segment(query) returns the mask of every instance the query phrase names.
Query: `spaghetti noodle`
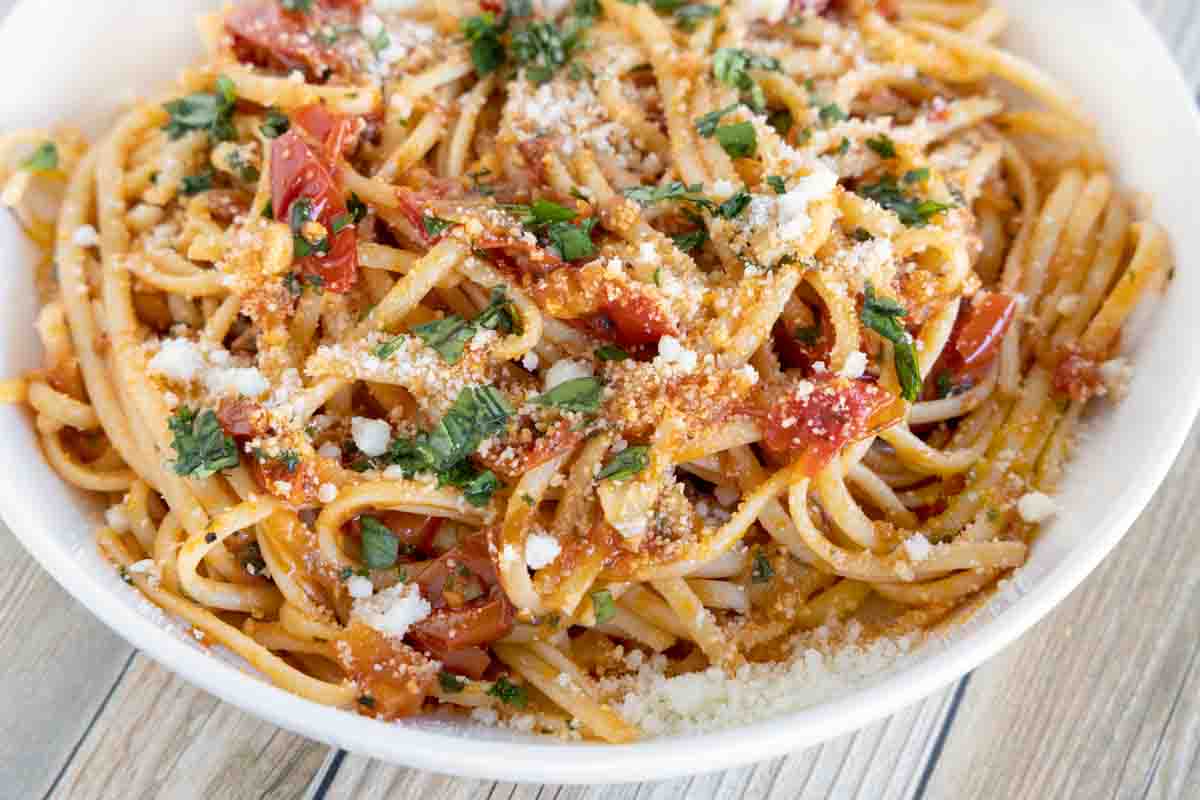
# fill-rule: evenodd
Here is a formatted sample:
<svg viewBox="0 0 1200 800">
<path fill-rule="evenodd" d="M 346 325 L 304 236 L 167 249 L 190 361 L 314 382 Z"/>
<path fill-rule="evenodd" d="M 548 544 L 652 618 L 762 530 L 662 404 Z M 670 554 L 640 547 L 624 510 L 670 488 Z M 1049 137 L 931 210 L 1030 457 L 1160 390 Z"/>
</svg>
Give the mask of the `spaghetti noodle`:
<svg viewBox="0 0 1200 800">
<path fill-rule="evenodd" d="M 13 133 L 0 143 L 3 200 L 48 254 L 42 266 L 44 368 L 7 387 L 31 408 L 46 457 L 66 481 L 108 499 L 99 545 L 135 588 L 287 689 L 315 701 L 392 719 L 441 705 L 496 719 L 534 713 L 537 729 L 625 743 L 642 734 L 617 712 L 621 676 L 652 660 L 673 674 L 786 659 L 804 631 L 853 619 L 872 637 L 929 629 L 971 606 L 1027 558 L 1090 399 L 1120 392 L 1128 366 L 1115 354 L 1122 327 L 1140 298 L 1165 286 L 1170 262 L 1165 235 L 1113 187 L 1092 127 L 1055 80 L 995 45 L 1006 15 L 971 0 L 752 0 L 738 4 L 463 0 L 384 11 L 355 0 L 245 0 L 201 21 L 209 56 L 167 94 L 130 108 L 95 146 L 70 129 Z"/>
</svg>

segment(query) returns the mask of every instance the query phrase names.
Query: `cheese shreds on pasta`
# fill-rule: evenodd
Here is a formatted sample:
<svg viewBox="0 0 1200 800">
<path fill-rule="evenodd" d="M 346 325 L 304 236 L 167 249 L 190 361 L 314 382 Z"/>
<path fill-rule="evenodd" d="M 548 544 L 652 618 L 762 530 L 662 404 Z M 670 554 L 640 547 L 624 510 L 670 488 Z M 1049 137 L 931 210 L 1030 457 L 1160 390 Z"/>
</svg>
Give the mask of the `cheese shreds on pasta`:
<svg viewBox="0 0 1200 800">
<path fill-rule="evenodd" d="M 0 137 L 0 198 L 46 255 L 36 266 L 44 367 L 11 381 L 10 399 L 30 406 L 46 459 L 68 483 L 102 497 L 101 548 L 126 580 L 164 612 L 243 657 L 268 680 L 308 699 L 388 720 L 455 707 L 473 720 L 566 738 L 621 742 L 737 724 L 829 696 L 880 670 L 1008 584 L 1060 507 L 1054 498 L 1091 400 L 1118 401 L 1131 387 L 1133 365 L 1119 353 L 1123 327 L 1143 297 L 1165 291 L 1172 267 L 1166 236 L 1113 181 L 1093 127 L 1054 79 L 1002 49 L 1004 14 L 982 2 L 862 0 L 657 4 L 616 0 L 399 2 L 239 0 L 200 21 L 207 52 L 165 99 L 133 106 L 95 143 L 68 126 Z"/>
</svg>

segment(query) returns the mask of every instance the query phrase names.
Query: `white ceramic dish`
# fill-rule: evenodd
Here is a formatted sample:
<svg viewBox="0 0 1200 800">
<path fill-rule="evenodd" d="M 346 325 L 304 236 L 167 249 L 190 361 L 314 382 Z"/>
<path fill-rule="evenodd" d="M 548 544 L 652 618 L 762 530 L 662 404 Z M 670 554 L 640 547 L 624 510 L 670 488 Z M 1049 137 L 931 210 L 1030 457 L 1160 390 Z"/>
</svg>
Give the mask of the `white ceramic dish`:
<svg viewBox="0 0 1200 800">
<path fill-rule="evenodd" d="M 1174 283 L 1144 335 L 1128 342 L 1137 366 L 1131 394 L 1123 404 L 1098 416 L 1059 499 L 1064 510 L 1036 546 L 1016 592 L 1009 592 L 953 636 L 843 697 L 755 724 L 701 736 L 660 739 L 624 746 L 549 743 L 497 732 L 485 737 L 455 726 L 421 724 L 389 725 L 301 700 L 203 651 L 168 626 L 117 579 L 92 546 L 94 509 L 63 485 L 41 459 L 27 414 L 11 406 L 0 407 L 0 514 L 33 555 L 72 595 L 130 642 L 193 683 L 254 714 L 310 737 L 396 763 L 474 777 L 545 782 L 603 782 L 648 780 L 721 769 L 797 750 L 863 726 L 920 699 L 975 667 L 1021 634 L 1065 597 L 1105 556 L 1137 517 L 1167 472 L 1200 406 L 1200 362 L 1191 351 L 1200 292 L 1200 227 L 1194 225 L 1194 188 L 1200 180 L 1200 125 L 1189 90 L 1151 27 L 1128 0 L 1004 0 L 1016 23 L 1006 42 L 1072 87 L 1098 124 L 1124 184 L 1154 196 L 1154 214 L 1170 231 L 1179 268 Z M 65 0 L 24 0 L 0 30 L 0 74 L 9 75 L 0 106 L 0 130 L 72 119 L 96 133 L 112 118 L 115 107 L 135 94 L 151 95 L 198 53 L 192 18 L 214 0 L 110 0 L 82 3 Z M 15 375 L 39 364 L 30 263 L 35 255 L 9 217 L 0 216 L 0 306 L 8 310 L 0 322 L 0 375 Z"/>
</svg>

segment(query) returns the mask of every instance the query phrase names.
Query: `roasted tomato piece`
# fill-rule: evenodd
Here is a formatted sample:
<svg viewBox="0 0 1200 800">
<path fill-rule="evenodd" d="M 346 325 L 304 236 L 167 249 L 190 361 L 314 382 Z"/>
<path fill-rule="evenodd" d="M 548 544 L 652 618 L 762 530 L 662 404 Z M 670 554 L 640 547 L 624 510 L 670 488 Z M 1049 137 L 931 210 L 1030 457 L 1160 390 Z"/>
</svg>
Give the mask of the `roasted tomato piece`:
<svg viewBox="0 0 1200 800">
<path fill-rule="evenodd" d="M 954 338 L 954 348 L 962 369 L 977 373 L 989 366 L 998 353 L 1001 344 L 1015 316 L 1017 305 L 1015 298 L 1005 294 L 988 292 L 978 294 L 971 300 L 969 308 L 960 317 L 961 325 L 956 327 Z"/>
<path fill-rule="evenodd" d="M 310 254 L 294 261 L 301 275 L 317 275 L 326 290 L 341 293 L 353 288 L 357 278 L 357 238 L 353 226 L 344 227 L 334 233 L 334 221 L 347 215 L 346 202 L 331 163 L 320 157 L 298 132 L 291 130 L 273 140 L 271 147 L 272 206 L 277 220 L 290 223 L 294 204 L 305 201 L 310 208 L 309 219 L 324 227 L 324 247 L 315 247 Z"/>
<path fill-rule="evenodd" d="M 395 638 L 389 637 L 362 623 L 351 623 L 335 649 L 338 664 L 363 692 L 359 708 L 365 713 L 385 719 L 392 719 L 412 715 L 418 712 L 431 689 L 437 673 L 436 666 L 429 658 Z"/>
<path fill-rule="evenodd" d="M 225 27 L 233 40 L 233 50 L 239 61 L 286 72 L 299 69 L 310 81 L 323 81 L 332 74 L 349 75 L 354 71 L 354 64 L 336 42 L 328 43 L 315 33 L 326 24 L 355 24 L 361 3 L 328 0 L 314 3 L 312 9 L 306 13 L 288 11 L 276 0 L 267 0 L 260 2 L 250 2 L 235 6 L 226 19 Z"/>
<path fill-rule="evenodd" d="M 1058 393 L 1077 401 L 1085 401 L 1104 392 L 1104 383 L 1097 360 L 1075 351 L 1067 351 L 1060 358 L 1053 374 L 1053 386 Z"/>
<path fill-rule="evenodd" d="M 893 422 L 902 409 L 895 396 L 872 382 L 831 376 L 813 380 L 801 381 L 771 405 L 765 420 L 764 443 L 769 451 L 792 460 L 803 459 L 806 473 L 813 476 L 847 445 L 853 443 Z"/>
<path fill-rule="evenodd" d="M 513 480 L 558 455 L 575 447 L 584 437 L 582 432 L 572 430 L 569 421 L 562 420 L 544 434 L 528 442 L 522 441 L 513 435 L 503 438 L 497 447 L 480 454 L 480 461 L 487 467 L 506 480 Z M 501 453 L 511 452 L 508 456 L 502 457 Z"/>
<path fill-rule="evenodd" d="M 366 128 L 366 122 L 360 118 L 353 118 L 333 112 L 320 104 L 311 104 L 295 110 L 290 118 L 315 139 L 323 144 L 326 157 L 333 164 L 338 156 L 351 154 L 356 147 L 358 138 Z"/>
</svg>

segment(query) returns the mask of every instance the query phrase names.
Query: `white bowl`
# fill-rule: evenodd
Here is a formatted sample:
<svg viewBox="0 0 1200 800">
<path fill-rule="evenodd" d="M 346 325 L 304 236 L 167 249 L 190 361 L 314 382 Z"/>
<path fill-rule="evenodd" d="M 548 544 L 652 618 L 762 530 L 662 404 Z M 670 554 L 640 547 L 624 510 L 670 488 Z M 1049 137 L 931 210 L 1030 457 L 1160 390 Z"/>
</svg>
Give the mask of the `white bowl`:
<svg viewBox="0 0 1200 800">
<path fill-rule="evenodd" d="M 306 736 L 396 763 L 477 778 L 577 783 L 652 780 L 731 767 L 817 744 L 886 716 L 955 680 L 1015 639 L 1064 598 L 1108 553 L 1139 514 L 1169 469 L 1200 406 L 1200 361 L 1191 350 L 1200 295 L 1200 274 L 1191 270 L 1200 257 L 1200 226 L 1194 225 L 1194 188 L 1200 181 L 1200 127 L 1191 94 L 1164 46 L 1134 6 L 1124 0 L 1003 0 L 1015 21 L 1006 43 L 1071 86 L 1097 122 L 1125 186 L 1154 196 L 1154 217 L 1168 228 L 1180 270 L 1143 336 L 1126 338 L 1137 370 L 1126 402 L 1098 413 L 1059 498 L 1063 511 L 1038 542 L 1015 590 L 1003 593 L 968 625 L 862 687 L 824 703 L 749 725 L 699 736 L 664 738 L 623 746 L 551 743 L 499 732 L 483 737 L 465 725 L 415 722 L 391 725 L 311 703 L 270 686 L 244 669 L 201 650 L 117 578 L 93 546 L 94 507 L 64 486 L 40 456 L 27 413 L 7 405 L 0 412 L 0 514 L 27 548 L 67 591 L 126 639 L 180 675 L 238 707 Z M 7 74 L 0 130 L 71 119 L 97 134 L 132 93 L 152 94 L 199 53 L 192 16 L 214 5 L 213 0 L 108 0 L 97 2 L 25 0 L 0 29 L 0 74 Z M 40 355 L 32 327 L 36 311 L 31 267 L 35 254 L 8 216 L 0 215 L 0 306 L 9 309 L 0 325 L 0 375 L 11 376 L 39 365 Z"/>
</svg>

